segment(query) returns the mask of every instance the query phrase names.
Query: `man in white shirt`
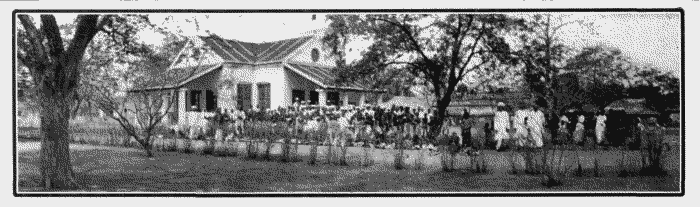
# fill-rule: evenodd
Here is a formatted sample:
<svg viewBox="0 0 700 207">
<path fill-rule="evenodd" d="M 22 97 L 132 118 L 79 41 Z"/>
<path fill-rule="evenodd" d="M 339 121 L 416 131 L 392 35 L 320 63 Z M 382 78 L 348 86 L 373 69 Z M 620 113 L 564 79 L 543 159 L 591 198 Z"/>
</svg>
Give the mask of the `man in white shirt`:
<svg viewBox="0 0 700 207">
<path fill-rule="evenodd" d="M 531 115 L 529 119 L 530 121 L 529 126 L 531 129 L 532 138 L 534 139 L 536 148 L 537 147 L 542 147 L 544 143 L 543 142 L 543 138 L 542 132 L 543 128 L 544 120 L 545 119 L 544 114 L 539 108 L 540 107 L 535 107 L 534 111 L 530 113 Z"/>
<path fill-rule="evenodd" d="M 605 129 L 606 125 L 605 122 L 607 119 L 607 118 L 604 113 L 599 113 L 597 117 L 596 118 L 596 132 L 597 144 L 601 144 L 602 140 L 603 141 Z"/>
<path fill-rule="evenodd" d="M 508 139 L 509 137 L 507 130 L 509 128 L 510 122 L 510 116 L 509 116 L 507 111 L 505 111 L 505 104 L 501 102 L 499 102 L 497 107 L 497 111 L 495 112 L 494 123 L 494 128 L 496 131 L 496 135 L 494 136 L 496 143 L 497 141 L 496 150 L 499 150 L 502 144 L 503 140 Z"/>
</svg>

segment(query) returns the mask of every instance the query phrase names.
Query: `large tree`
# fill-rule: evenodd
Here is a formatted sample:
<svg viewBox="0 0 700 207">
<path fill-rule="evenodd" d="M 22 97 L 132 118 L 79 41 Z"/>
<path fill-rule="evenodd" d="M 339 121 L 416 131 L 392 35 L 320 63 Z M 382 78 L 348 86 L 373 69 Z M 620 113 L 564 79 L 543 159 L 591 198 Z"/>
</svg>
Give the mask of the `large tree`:
<svg viewBox="0 0 700 207">
<path fill-rule="evenodd" d="M 81 66 L 85 59 L 85 53 L 96 35 L 102 33 L 107 34 L 107 37 L 117 43 L 122 43 L 135 34 L 135 29 L 125 17 L 114 15 L 78 15 L 75 21 L 75 31 L 73 37 L 69 39 L 62 38 L 59 25 L 53 15 L 42 15 L 38 29 L 30 15 L 19 14 L 18 17 L 20 25 L 17 29 L 17 53 L 18 63 L 29 68 L 32 79 L 35 84 L 42 117 L 40 122 L 41 132 L 40 169 L 42 186 L 46 188 L 74 188 L 78 187 L 74 179 L 69 148 L 69 122 L 71 109 L 76 103 L 76 91 L 80 84 Z M 122 52 L 127 53 L 131 51 L 130 45 L 120 44 L 114 44 L 123 48 Z"/>
<path fill-rule="evenodd" d="M 506 33 L 512 30 L 521 28 L 524 21 L 500 14 L 459 14 L 437 15 L 409 14 L 384 14 L 350 15 L 328 15 L 332 32 L 327 34 L 324 38 L 324 44 L 332 50 L 332 54 L 336 57 L 338 67 L 356 71 L 366 71 L 356 73 L 356 78 L 361 78 L 366 74 L 375 74 L 388 69 L 398 68 L 407 71 L 414 77 L 427 84 L 432 93 L 437 109 L 437 124 L 431 126 L 431 134 L 435 137 L 441 128 L 446 112 L 458 83 L 465 78 L 466 74 L 475 71 L 492 69 L 491 64 L 508 64 L 513 63 L 510 47 L 504 37 Z M 358 39 L 372 41 L 367 52 L 362 55 L 361 59 L 351 62 L 346 61 L 345 48 L 348 43 Z"/>
<path fill-rule="evenodd" d="M 619 99 L 624 98 L 623 88 L 636 85 L 641 73 L 643 77 L 646 70 L 636 64 L 619 49 L 598 45 L 596 46 L 583 48 L 579 53 L 567 60 L 566 70 L 578 74 L 581 85 L 588 91 L 588 102 L 593 104 L 600 109 Z M 658 94 L 660 90 L 656 90 L 655 94 Z"/>
<path fill-rule="evenodd" d="M 628 98 L 645 98 L 647 107 L 660 112 L 664 112 L 668 110 L 680 109 L 680 86 L 679 79 L 669 72 L 663 72 L 658 69 L 651 67 L 646 67 L 635 75 L 636 79 L 630 87 L 625 91 Z"/>
<path fill-rule="evenodd" d="M 552 119 L 559 116 L 562 110 L 573 105 L 580 105 L 579 101 L 582 100 L 585 93 L 580 89 L 579 84 L 571 81 L 578 81 L 578 76 L 564 75 L 567 57 L 574 51 L 565 44 L 560 35 L 563 29 L 566 29 L 572 26 L 577 26 L 581 27 L 585 30 L 595 33 L 592 23 L 588 23 L 582 20 L 567 21 L 565 15 L 554 16 L 551 14 L 544 15 L 536 14 L 531 16 L 527 22 L 528 28 L 527 32 L 520 34 L 519 38 L 522 43 L 522 48 L 519 56 L 524 64 L 522 75 L 528 90 L 535 95 L 536 100 L 545 100 L 540 103 L 550 114 L 549 118 Z M 552 127 L 551 131 L 557 130 Z M 553 127 L 557 125 L 551 125 Z"/>
</svg>

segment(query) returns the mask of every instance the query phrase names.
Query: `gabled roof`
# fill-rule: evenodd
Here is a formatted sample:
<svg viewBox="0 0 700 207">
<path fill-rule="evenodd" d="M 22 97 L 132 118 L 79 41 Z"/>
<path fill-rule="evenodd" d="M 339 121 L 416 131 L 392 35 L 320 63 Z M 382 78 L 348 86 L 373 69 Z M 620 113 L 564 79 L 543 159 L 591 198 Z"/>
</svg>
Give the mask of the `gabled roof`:
<svg viewBox="0 0 700 207">
<path fill-rule="evenodd" d="M 165 68 L 154 70 L 148 75 L 155 78 L 144 85 L 131 91 L 177 88 L 196 78 L 200 77 L 217 69 L 226 63 L 249 64 L 257 65 L 258 64 L 283 63 L 286 58 L 303 45 L 313 38 L 313 36 L 308 36 L 266 43 L 251 43 L 234 40 L 227 40 L 215 35 L 210 36 L 199 36 L 206 46 L 209 46 L 213 52 L 222 58 L 223 62 L 216 64 L 205 65 L 198 68 L 192 67 Z M 340 86 L 334 83 L 335 78 L 331 72 L 331 68 L 314 66 L 297 63 L 285 63 L 284 67 L 298 74 L 323 88 L 330 89 L 353 90 L 374 91 L 381 92 L 384 90 L 368 90 L 360 84 L 354 83 L 347 86 Z"/>
<path fill-rule="evenodd" d="M 280 61 L 291 54 L 297 49 L 310 40 L 313 36 L 308 36 L 266 43 L 251 43 L 234 40 L 228 40 L 215 35 L 210 36 L 200 36 L 204 43 L 211 48 L 218 55 L 226 61 L 229 61 L 243 63 L 263 63 Z"/>
<path fill-rule="evenodd" d="M 170 89 L 177 88 L 195 79 L 205 75 L 217 69 L 222 68 L 222 64 L 212 64 L 210 65 L 205 65 L 185 67 L 170 70 L 166 67 L 160 68 L 156 68 L 150 71 L 147 77 L 150 77 L 146 80 L 142 81 L 143 82 L 129 91 L 132 92 L 147 90 Z"/>
<path fill-rule="evenodd" d="M 323 88 L 332 89 L 347 89 L 352 90 L 375 91 L 380 92 L 384 90 L 370 90 L 358 83 L 352 83 L 347 86 L 341 86 L 334 83 L 335 78 L 331 71 L 331 68 L 325 67 L 321 67 L 296 63 L 285 63 L 285 67 L 305 78 L 306 78 Z"/>
</svg>

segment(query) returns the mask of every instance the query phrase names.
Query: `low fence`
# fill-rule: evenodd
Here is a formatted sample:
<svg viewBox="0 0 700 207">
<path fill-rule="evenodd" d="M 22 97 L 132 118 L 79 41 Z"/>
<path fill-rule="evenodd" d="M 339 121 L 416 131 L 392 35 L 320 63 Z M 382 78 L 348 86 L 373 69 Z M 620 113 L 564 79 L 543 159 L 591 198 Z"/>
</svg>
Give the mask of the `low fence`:
<svg viewBox="0 0 700 207">
<path fill-rule="evenodd" d="M 536 165 L 542 165 L 546 152 L 549 156 L 545 163 L 567 174 L 586 173 L 593 173 L 597 175 L 619 175 L 622 171 L 633 172 L 639 172 L 649 161 L 645 161 L 646 155 L 644 150 L 630 150 L 622 148 L 580 150 L 582 149 L 559 149 L 547 151 L 537 150 L 530 152 L 513 151 L 505 152 L 498 152 L 490 150 L 485 150 L 478 156 L 470 156 L 465 153 L 457 153 L 433 152 L 426 150 L 404 150 L 403 156 L 399 159 L 399 150 L 393 149 L 382 149 L 359 147 L 331 147 L 331 156 L 328 156 L 329 146 L 318 146 L 318 150 L 313 150 L 313 145 L 272 143 L 260 137 L 275 137 L 275 139 L 291 136 L 286 130 L 270 130 L 266 127 L 261 127 L 257 130 L 251 130 L 246 137 L 259 137 L 255 140 L 243 142 L 208 140 L 175 139 L 170 135 L 158 136 L 153 140 L 155 151 L 168 151 L 193 152 L 193 153 L 247 156 L 247 155 L 266 156 L 268 147 L 270 156 L 280 158 L 287 157 L 291 160 L 307 162 L 315 160 L 319 163 L 342 163 L 353 166 L 383 165 L 394 166 L 398 159 L 408 169 L 431 171 L 441 171 L 447 164 L 451 169 L 464 170 L 470 170 L 485 167 L 487 171 L 495 173 L 508 173 L 515 170 L 524 171 L 531 161 Z M 85 144 L 136 147 L 141 147 L 136 141 L 130 138 L 117 128 L 103 128 L 75 129 L 71 130 L 71 140 Z M 663 170 L 673 175 L 680 175 L 681 157 L 680 145 L 675 144 L 667 147 L 661 154 L 661 162 Z M 258 134 L 265 129 L 269 134 Z M 286 151 L 284 146 L 289 146 Z"/>
<path fill-rule="evenodd" d="M 522 171 L 526 169 L 528 157 L 538 165 L 543 165 L 545 153 L 549 153 L 546 165 L 553 166 L 558 171 L 573 175 L 579 171 L 588 174 L 596 173 L 600 176 L 611 175 L 619 175 L 622 171 L 637 172 L 641 170 L 645 164 L 645 157 L 644 151 L 630 150 L 575 150 L 559 149 L 546 151 L 518 152 L 514 151 L 508 152 L 484 151 L 478 156 L 470 156 L 465 153 L 450 154 L 425 150 L 405 150 L 401 159 L 407 169 L 431 171 L 439 171 L 443 169 L 443 164 L 450 165 L 454 169 L 471 170 L 483 165 L 487 171 L 494 173 L 511 173 L 514 169 Z M 331 147 L 329 156 L 329 146 L 318 146 L 314 157 L 313 145 L 288 144 L 290 159 L 309 163 L 313 158 L 318 163 L 343 163 L 353 166 L 384 165 L 390 166 L 395 164 L 400 151 L 395 149 L 377 149 L 361 147 Z M 240 155 L 245 156 L 250 154 L 265 157 L 269 147 L 269 156 L 281 158 L 285 157 L 284 143 L 269 143 L 253 141 L 247 142 L 234 142 L 207 140 L 169 139 L 160 138 L 154 141 L 155 148 L 159 150 L 165 150 L 190 151 L 196 153 L 207 153 L 223 155 Z M 680 163 L 680 149 L 677 145 L 663 152 L 661 162 L 665 171 L 671 174 L 679 175 Z"/>
</svg>

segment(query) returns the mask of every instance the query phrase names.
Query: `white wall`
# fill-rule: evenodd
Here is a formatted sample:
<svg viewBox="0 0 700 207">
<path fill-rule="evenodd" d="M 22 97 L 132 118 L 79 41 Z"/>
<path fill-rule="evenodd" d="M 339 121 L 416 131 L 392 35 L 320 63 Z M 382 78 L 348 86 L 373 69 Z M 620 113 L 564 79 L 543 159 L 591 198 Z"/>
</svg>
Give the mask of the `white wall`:
<svg viewBox="0 0 700 207">
<path fill-rule="evenodd" d="M 292 95 L 292 90 L 299 90 L 310 91 L 305 94 L 309 100 L 310 92 L 311 91 L 321 88 L 318 85 L 312 82 L 300 75 L 290 70 L 284 69 L 284 85 L 282 89 L 281 89 L 283 93 L 282 97 L 282 101 L 280 102 L 281 106 L 288 106 L 293 104 L 291 99 Z"/>
<path fill-rule="evenodd" d="M 258 100 L 257 83 L 270 83 L 270 93 L 271 108 L 275 108 L 284 104 L 283 103 L 285 92 L 285 75 L 282 68 L 279 64 L 274 64 L 253 66 L 249 65 L 241 65 L 235 64 L 231 65 L 227 64 L 222 71 L 219 81 L 231 80 L 234 85 L 241 83 L 246 83 L 253 84 L 253 92 L 252 96 L 253 100 L 253 106 L 257 107 Z M 234 108 L 236 100 L 232 98 L 236 93 L 235 89 L 228 91 L 222 91 L 222 94 L 228 95 L 227 100 L 222 100 L 221 94 L 219 98 L 221 106 L 228 108 Z"/>
<path fill-rule="evenodd" d="M 235 109 L 237 97 L 236 99 L 235 95 L 237 94 L 237 90 L 236 85 L 240 83 L 251 83 L 251 84 L 255 82 L 255 78 L 253 70 L 250 65 L 226 64 L 222 70 L 218 81 L 220 82 L 228 80 L 232 82 L 233 86 L 230 90 L 223 91 L 219 95 L 219 103 L 222 108 L 231 109 Z"/>
<path fill-rule="evenodd" d="M 206 53 L 201 61 L 201 65 L 210 65 L 217 64 L 223 62 L 223 59 L 214 52 L 212 51 Z M 193 45 L 195 47 L 201 47 L 203 43 L 199 37 L 191 39 L 194 41 L 189 42 L 187 46 L 183 48 L 183 51 L 178 51 L 180 56 L 191 54 Z M 171 68 L 179 68 L 191 66 L 196 66 L 200 63 L 192 59 L 187 59 L 187 58 L 177 64 L 172 65 Z M 179 55 L 177 58 L 173 59 L 173 61 L 177 61 L 179 59 Z"/>
<path fill-rule="evenodd" d="M 255 66 L 254 72 L 255 76 L 255 84 L 260 83 L 270 83 L 270 108 L 273 109 L 282 106 L 283 102 L 285 81 L 284 79 L 285 75 L 282 66 L 278 64 L 272 65 L 265 65 Z M 258 94 L 257 92 L 252 96 L 256 97 L 254 103 L 258 103 Z M 257 91 L 257 85 L 254 85 L 254 91 Z"/>
</svg>

